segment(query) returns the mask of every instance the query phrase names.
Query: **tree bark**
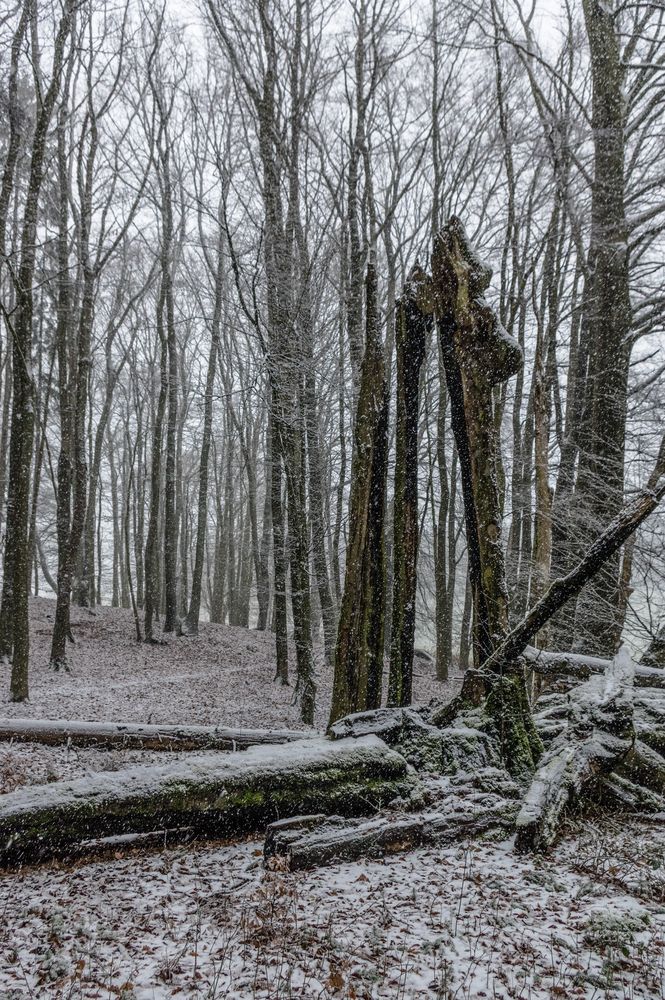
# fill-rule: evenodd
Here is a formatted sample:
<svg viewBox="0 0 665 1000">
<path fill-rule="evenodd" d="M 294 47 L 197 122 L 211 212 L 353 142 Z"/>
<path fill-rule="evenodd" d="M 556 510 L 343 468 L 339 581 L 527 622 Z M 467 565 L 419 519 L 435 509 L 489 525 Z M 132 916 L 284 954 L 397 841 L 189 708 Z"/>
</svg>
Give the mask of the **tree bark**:
<svg viewBox="0 0 665 1000">
<path fill-rule="evenodd" d="M 396 441 L 393 522 L 393 584 L 388 701 L 389 706 L 408 706 L 412 699 L 413 660 L 418 551 L 420 530 L 418 508 L 418 426 L 420 402 L 421 368 L 424 360 L 428 330 L 431 325 L 431 302 L 423 302 L 423 298 L 431 298 L 430 281 L 424 273 L 417 267 L 412 273 L 396 309 L 397 400 L 396 405 Z"/>
<path fill-rule="evenodd" d="M 375 265 L 370 261 L 367 272 L 367 335 L 365 353 L 362 364 L 355 426 L 345 579 L 338 629 L 330 724 L 350 713 L 380 707 L 382 687 L 385 591 L 384 540 L 388 436 L 388 393 L 383 346 L 378 326 Z"/>
<path fill-rule="evenodd" d="M 492 392 L 494 387 L 516 373 L 522 363 L 522 353 L 516 342 L 505 333 L 493 311 L 481 298 L 491 279 L 491 270 L 481 262 L 471 247 L 459 220 L 453 217 L 435 239 L 432 266 L 439 334 L 451 406 L 451 414 L 461 472 L 467 534 L 468 557 L 474 609 L 474 657 L 476 665 L 482 663 L 506 634 L 508 627 L 508 600 L 501 535 L 501 509 L 497 472 L 498 441 L 493 413 Z"/>
<path fill-rule="evenodd" d="M 579 534 L 577 553 L 584 550 L 611 519 L 619 513 L 623 502 L 625 433 L 632 313 L 629 288 L 628 229 L 625 216 L 624 135 L 626 107 L 623 90 L 625 69 L 622 63 L 619 30 L 613 11 L 599 0 L 584 0 L 583 9 L 589 47 L 592 88 L 592 131 L 594 154 L 588 272 L 584 292 L 584 312 L 589 362 L 585 388 L 585 439 L 580 458 L 573 510 Z M 616 650 L 616 614 L 619 570 L 618 553 L 614 552 L 579 598 L 575 621 L 575 648 L 582 652 L 609 656 Z"/>
<path fill-rule="evenodd" d="M 20 256 L 16 281 L 16 310 L 12 342 L 13 364 L 13 388 L 6 540 L 2 600 L 0 607 L 0 656 L 12 656 L 11 700 L 22 701 L 28 698 L 28 669 L 29 647 L 28 608 L 29 581 L 32 553 L 28 551 L 30 489 L 34 438 L 34 388 L 31 364 L 32 353 L 33 287 L 37 245 L 37 225 L 40 194 L 45 173 L 45 161 L 48 131 L 61 84 L 65 58 L 65 50 L 73 19 L 74 3 L 67 0 L 58 27 L 54 43 L 51 82 L 39 104 L 34 129 L 22 227 Z"/>
</svg>

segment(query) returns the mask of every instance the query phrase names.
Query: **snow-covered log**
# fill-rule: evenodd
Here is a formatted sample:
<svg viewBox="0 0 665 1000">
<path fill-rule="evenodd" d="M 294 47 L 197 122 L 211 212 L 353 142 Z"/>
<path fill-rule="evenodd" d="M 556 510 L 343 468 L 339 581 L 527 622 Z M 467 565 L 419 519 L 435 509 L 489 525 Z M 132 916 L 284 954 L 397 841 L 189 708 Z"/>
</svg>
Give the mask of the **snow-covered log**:
<svg viewBox="0 0 665 1000">
<path fill-rule="evenodd" d="M 29 742 L 51 745 L 70 745 L 102 749 L 136 749 L 170 751 L 209 750 L 243 750 L 253 745 L 278 744 L 309 738 L 311 733 L 293 730 L 236 729 L 220 726 L 180 725 L 149 725 L 119 722 L 88 722 L 61 720 L 0 719 L 0 741 Z"/>
<path fill-rule="evenodd" d="M 438 808 L 417 814 L 397 813 L 360 821 L 345 820 L 340 817 L 299 817 L 269 825 L 264 846 L 264 864 L 268 869 L 295 871 L 333 863 L 349 862 L 363 858 L 375 858 L 412 849 L 422 845 L 440 845 L 479 835 L 494 829 L 509 833 L 513 828 L 519 804 L 494 793 L 478 791 L 466 786 L 457 789 L 444 796 Z"/>
<path fill-rule="evenodd" d="M 424 822 L 422 816 L 401 815 L 372 819 L 361 823 L 345 822 L 339 817 L 323 818 L 322 822 L 316 823 L 309 817 L 302 817 L 294 822 L 276 823 L 268 827 L 264 849 L 264 864 L 268 869 L 295 871 L 311 868 L 334 862 L 346 862 L 356 860 L 361 857 L 373 858 L 415 848 L 422 843 Z"/>
<path fill-rule="evenodd" d="M 528 665 L 534 672 L 543 676 L 568 676 L 584 681 L 595 675 L 604 673 L 611 665 L 612 660 L 567 652 L 559 652 L 543 650 L 529 646 L 522 654 Z M 643 665 L 635 665 L 634 686 L 640 688 L 650 688 L 665 689 L 665 670 Z"/>
<path fill-rule="evenodd" d="M 621 812 L 627 812 L 645 815 L 665 815 L 665 796 L 659 794 L 618 774 L 612 773 L 603 780 L 600 792 L 603 803 L 611 809 Z"/>
<path fill-rule="evenodd" d="M 603 674 L 596 675 L 568 695 L 568 724 L 543 756 L 522 804 L 517 820 L 516 848 L 520 851 L 543 850 L 554 841 L 563 812 L 576 803 L 604 776 L 612 772 L 628 755 L 634 741 L 632 689 L 634 666 L 627 652 L 622 650 Z"/>
<path fill-rule="evenodd" d="M 197 834 L 223 838 L 261 829 L 273 820 L 302 812 L 353 815 L 364 815 L 400 796 L 409 795 L 416 785 L 404 758 L 375 736 L 331 742 L 323 737 L 277 747 L 254 747 L 239 755 L 202 755 L 159 766 L 135 767 L 112 773 L 100 773 L 87 778 L 25 788 L 0 796 L 0 863 L 29 862 L 59 853 L 82 840 L 188 826 Z"/>
</svg>

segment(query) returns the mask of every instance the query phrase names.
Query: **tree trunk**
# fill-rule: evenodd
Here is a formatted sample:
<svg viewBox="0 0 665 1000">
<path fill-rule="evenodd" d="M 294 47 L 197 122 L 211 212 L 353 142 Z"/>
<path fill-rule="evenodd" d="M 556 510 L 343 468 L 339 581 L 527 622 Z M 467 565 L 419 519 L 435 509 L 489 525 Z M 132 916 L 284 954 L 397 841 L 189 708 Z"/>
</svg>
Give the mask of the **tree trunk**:
<svg viewBox="0 0 665 1000">
<path fill-rule="evenodd" d="M 194 567 L 192 573 L 192 585 L 188 612 L 182 623 L 182 632 L 185 636 L 198 634 L 200 612 L 208 504 L 209 461 L 212 431 L 214 385 L 219 347 L 219 335 L 222 313 L 222 238 L 220 233 L 218 248 L 218 264 L 217 279 L 215 283 L 215 298 L 211 330 L 211 340 L 207 371 L 204 404 L 204 419 L 199 466 L 197 521 Z"/>
<path fill-rule="evenodd" d="M 0 720 L 0 742 L 25 742 L 51 746 L 69 745 L 97 749 L 171 751 L 176 752 L 206 750 L 211 751 L 240 751 L 255 745 L 270 745 L 311 739 L 310 733 L 294 730 L 236 729 L 221 726 L 173 725 L 147 725 L 130 723 L 33 720 L 23 719 Z"/>
<path fill-rule="evenodd" d="M 367 273 L 367 340 L 361 371 L 354 435 L 354 447 L 344 590 L 338 628 L 330 724 L 347 714 L 380 706 L 383 668 L 385 583 L 384 558 L 384 522 L 386 490 L 388 435 L 388 393 L 383 346 L 378 325 L 376 280 L 374 264 L 370 262 Z"/>
<path fill-rule="evenodd" d="M 397 390 L 396 415 L 396 446 L 393 514 L 393 586 L 388 703 L 391 707 L 410 705 L 412 698 L 412 685 L 418 550 L 420 529 L 418 510 L 418 426 L 420 403 L 421 368 L 424 360 L 428 329 L 431 325 L 431 305 L 428 314 L 423 309 L 424 303 L 420 301 L 430 282 L 420 269 L 414 269 L 396 309 Z"/>
<path fill-rule="evenodd" d="M 623 502 L 625 432 L 632 315 L 629 288 L 628 231 L 625 214 L 624 139 L 625 114 L 624 75 L 619 35 L 614 13 L 599 0 L 584 0 L 583 7 L 589 45 L 592 86 L 592 128 L 594 154 L 588 275 L 584 291 L 584 316 L 589 348 L 589 365 L 586 383 L 585 419 L 587 437 L 581 450 L 574 505 L 579 532 L 578 552 L 583 552 L 606 524 L 619 513 Z M 606 563 L 579 598 L 575 622 L 575 647 L 583 652 L 610 655 L 615 651 L 619 564 L 617 553 Z"/>
<path fill-rule="evenodd" d="M 164 290 L 161 286 L 157 304 L 157 324 L 160 348 L 160 386 L 157 406 L 154 421 L 152 445 L 148 523 L 145 550 L 145 599 L 144 640 L 148 643 L 154 642 L 153 626 L 154 618 L 159 610 L 159 559 L 158 546 L 160 511 L 162 430 L 168 390 L 167 357 L 167 345 L 163 327 Z"/>
<path fill-rule="evenodd" d="M 462 476 L 469 566 L 474 608 L 474 660 L 479 666 L 508 631 L 508 600 L 501 535 L 501 510 L 497 474 L 497 457 L 499 446 L 492 406 L 492 388 L 516 373 L 522 362 L 522 353 L 516 342 L 505 333 L 494 313 L 481 296 L 490 283 L 491 272 L 479 259 L 470 246 L 460 221 L 453 217 L 436 238 L 432 260 L 434 291 L 437 303 L 437 317 L 451 408 L 452 421 Z"/>
</svg>

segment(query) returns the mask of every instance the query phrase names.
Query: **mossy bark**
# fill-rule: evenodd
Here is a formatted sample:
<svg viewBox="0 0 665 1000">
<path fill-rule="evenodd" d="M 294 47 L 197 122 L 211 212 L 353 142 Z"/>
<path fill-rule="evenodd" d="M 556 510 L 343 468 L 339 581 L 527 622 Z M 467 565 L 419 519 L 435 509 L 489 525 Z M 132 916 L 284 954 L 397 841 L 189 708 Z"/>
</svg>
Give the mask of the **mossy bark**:
<svg viewBox="0 0 665 1000">
<path fill-rule="evenodd" d="M 381 702 L 385 606 L 385 559 L 384 526 L 386 495 L 388 444 L 388 392 L 383 345 L 379 330 L 375 266 L 370 262 L 367 272 L 367 341 L 361 371 L 355 428 L 345 578 L 337 638 L 330 724 L 347 714 L 378 707 Z"/>
<path fill-rule="evenodd" d="M 393 583 L 388 704 L 392 706 L 410 705 L 412 698 L 412 686 L 418 549 L 419 544 L 418 497 L 418 423 L 420 399 L 420 376 L 431 319 L 421 307 L 419 300 L 431 282 L 417 266 L 412 273 L 396 309 L 397 398 L 396 403 L 396 445 L 393 516 Z"/>
<path fill-rule="evenodd" d="M 256 747 L 239 754 L 201 756 L 165 766 L 137 767 L 118 773 L 101 773 L 90 777 L 33 788 L 26 788 L 4 795 L 0 804 L 0 864 L 31 863 L 43 857 L 66 853 L 68 847 L 89 839 L 187 826 L 198 835 L 220 838 L 261 830 L 271 821 L 303 812 L 323 812 L 350 816 L 366 814 L 412 789 L 414 782 L 408 775 L 406 760 L 373 735 L 359 740 L 328 741 L 320 738 L 279 747 Z"/>
<path fill-rule="evenodd" d="M 491 280 L 491 269 L 480 260 L 470 245 L 460 221 L 453 216 L 435 239 L 432 266 L 439 336 L 451 405 L 452 422 L 460 463 L 465 513 L 470 578 L 473 592 L 474 622 L 474 661 L 478 668 L 506 634 L 508 627 L 508 599 L 501 534 L 501 503 L 498 472 L 500 447 L 493 409 L 493 388 L 519 371 L 523 358 L 519 345 L 503 329 L 495 313 L 482 297 Z M 476 692 L 473 699 L 477 701 L 481 692 Z"/>
<path fill-rule="evenodd" d="M 475 671 L 467 672 L 461 700 L 479 705 L 486 696 L 485 710 L 505 764 L 511 774 L 522 778 L 533 771 L 542 748 L 532 721 L 524 679 L 518 667 L 504 674 L 504 665 L 499 665 L 497 678 L 481 674 L 480 669 L 506 637 L 509 625 L 505 562 L 501 538 L 502 504 L 500 481 L 500 443 L 493 402 L 494 388 L 518 372 L 524 360 L 519 344 L 504 330 L 496 314 L 483 297 L 491 279 L 491 269 L 482 262 L 472 247 L 459 220 L 453 216 L 435 238 L 432 260 L 433 287 L 442 357 L 451 405 L 452 424 L 460 463 L 465 515 L 469 572 L 473 601 L 473 642 Z"/>
<path fill-rule="evenodd" d="M 533 773 L 543 750 L 543 746 L 533 721 L 531 714 L 523 671 L 518 668 L 513 674 L 505 674 L 496 680 L 487 697 L 485 709 L 490 721 L 490 731 L 499 746 L 501 758 L 505 763 L 510 774 L 521 781 Z"/>
</svg>

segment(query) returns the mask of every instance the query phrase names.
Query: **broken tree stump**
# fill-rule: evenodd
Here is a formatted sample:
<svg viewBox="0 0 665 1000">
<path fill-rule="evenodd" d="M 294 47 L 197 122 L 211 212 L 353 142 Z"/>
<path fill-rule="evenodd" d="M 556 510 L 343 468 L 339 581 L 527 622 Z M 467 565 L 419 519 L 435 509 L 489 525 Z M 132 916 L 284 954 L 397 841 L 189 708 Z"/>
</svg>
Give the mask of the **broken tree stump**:
<svg viewBox="0 0 665 1000">
<path fill-rule="evenodd" d="M 474 662 L 479 667 L 508 633 L 508 599 L 501 534 L 502 519 L 498 468 L 500 445 L 494 411 L 494 387 L 516 374 L 523 362 L 522 352 L 517 342 L 503 329 L 496 313 L 483 296 L 491 281 L 492 270 L 475 252 L 459 219 L 453 216 L 435 237 L 432 258 L 432 277 L 439 337 L 451 409 L 451 421 L 459 458 L 464 505 L 470 579 L 473 595 L 473 630 Z M 473 693 L 477 704 L 484 692 L 479 690 Z"/>
<path fill-rule="evenodd" d="M 396 307 L 395 334 L 397 375 L 395 430 L 395 468 L 393 514 L 393 594 L 392 599 L 388 704 L 392 706 L 411 705 L 416 611 L 417 569 L 420 530 L 418 504 L 418 426 L 420 410 L 421 369 L 425 356 L 427 339 L 432 323 L 432 301 L 431 280 L 417 264 L 411 273 Z"/>
</svg>

